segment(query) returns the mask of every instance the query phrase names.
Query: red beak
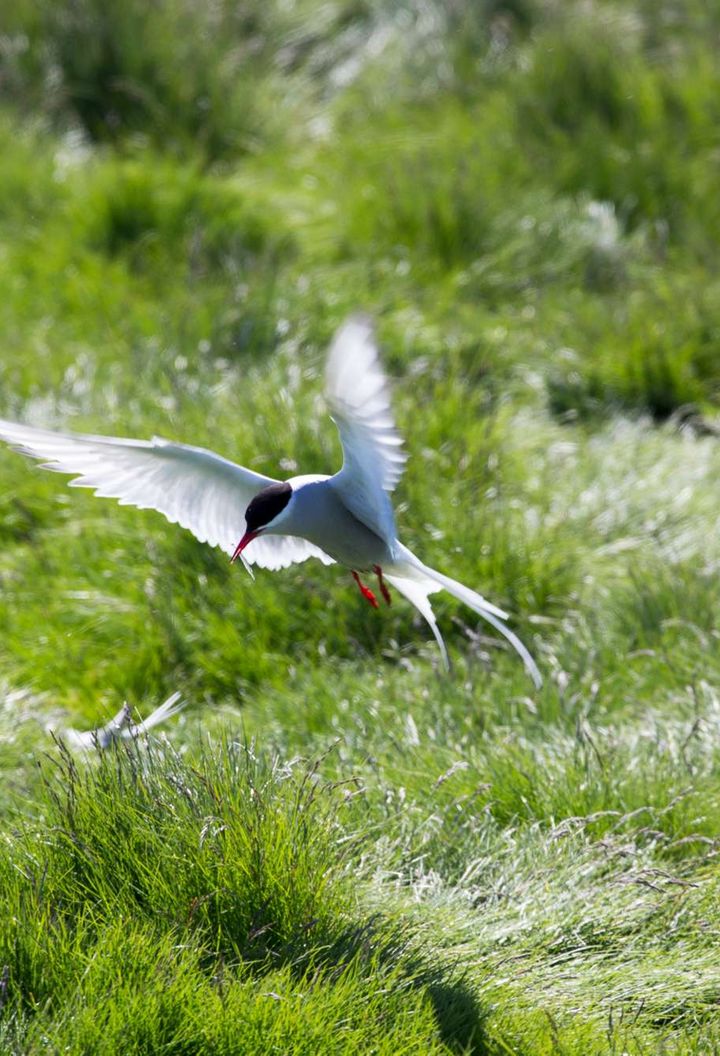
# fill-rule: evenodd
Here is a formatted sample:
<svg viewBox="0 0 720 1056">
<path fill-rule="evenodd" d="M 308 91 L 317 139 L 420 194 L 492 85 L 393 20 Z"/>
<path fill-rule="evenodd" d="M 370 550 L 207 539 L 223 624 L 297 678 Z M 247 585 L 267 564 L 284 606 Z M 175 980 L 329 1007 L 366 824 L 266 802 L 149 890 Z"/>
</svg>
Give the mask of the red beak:
<svg viewBox="0 0 720 1056">
<path fill-rule="evenodd" d="M 242 537 L 231 558 L 231 564 L 235 561 L 246 547 L 260 532 L 258 531 L 252 531 L 248 530 Z"/>
</svg>

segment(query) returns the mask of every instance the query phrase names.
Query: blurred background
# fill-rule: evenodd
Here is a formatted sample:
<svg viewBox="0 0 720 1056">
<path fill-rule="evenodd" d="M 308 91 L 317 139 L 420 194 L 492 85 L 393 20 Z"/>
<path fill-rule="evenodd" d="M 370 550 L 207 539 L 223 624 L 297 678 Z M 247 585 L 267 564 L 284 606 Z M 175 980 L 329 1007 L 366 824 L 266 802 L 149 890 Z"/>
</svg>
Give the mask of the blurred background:
<svg viewBox="0 0 720 1056">
<path fill-rule="evenodd" d="M 282 335 L 281 317 L 295 330 L 361 301 L 386 314 L 403 308 L 467 342 L 485 334 L 474 360 L 516 361 L 537 372 L 555 414 L 588 415 L 621 406 L 665 417 L 680 405 L 713 396 L 717 385 L 718 296 L 712 281 L 718 236 L 718 13 L 714 4 L 696 0 L 558 2 L 554 0 L 415 0 L 411 2 L 286 0 L 193 2 L 18 1 L 0 15 L 0 100 L 3 109 L 0 205 L 5 239 L 42 237 L 48 271 L 84 273 L 111 263 L 151 281 L 186 282 L 211 319 L 202 329 L 207 351 L 188 350 L 182 331 L 172 336 L 191 366 L 210 354 L 268 353 Z M 49 303 L 40 327 L 71 326 L 75 311 Z M 487 334 L 488 313 L 509 331 L 498 351 Z M 44 381 L 57 391 L 64 355 L 57 350 Z M 5 347 L 19 341 L 14 311 L 2 327 Z M 174 305 L 172 329 L 199 324 L 181 319 Z"/>
<path fill-rule="evenodd" d="M 445 0 L 241 0 L 129 2 L 17 0 L 0 14 L 1 212 L 4 245 L 21 241 L 26 261 L 33 260 L 32 237 L 43 241 L 43 266 L 60 280 L 44 310 L 5 305 L 3 347 L 30 349 L 52 335 L 53 361 L 34 384 L 57 392 L 70 356 L 83 356 L 69 333 L 81 307 L 70 303 L 68 271 L 88 290 L 96 273 L 114 267 L 157 286 L 149 311 L 162 299 L 168 307 L 161 326 L 148 325 L 163 346 L 149 358 L 159 361 L 172 344 L 193 370 L 213 355 L 269 354 L 290 326 L 294 334 L 324 340 L 331 321 L 359 302 L 389 316 L 404 310 L 403 330 L 441 328 L 447 341 L 464 342 L 475 367 L 533 370 L 554 414 L 587 417 L 620 407 L 666 417 L 682 404 L 714 398 L 718 382 L 718 293 L 714 282 L 720 206 L 717 190 L 720 123 L 717 5 L 702 0 Z M 115 320 L 108 304 L 103 337 L 135 345 L 148 338 L 137 319 Z M 184 312 L 170 302 L 183 281 L 195 303 Z M 20 397 L 31 382 L 6 373 L 2 385 Z M 4 287 L 18 271 L 5 262 Z M 85 372 L 100 368 L 90 353 Z"/>
</svg>

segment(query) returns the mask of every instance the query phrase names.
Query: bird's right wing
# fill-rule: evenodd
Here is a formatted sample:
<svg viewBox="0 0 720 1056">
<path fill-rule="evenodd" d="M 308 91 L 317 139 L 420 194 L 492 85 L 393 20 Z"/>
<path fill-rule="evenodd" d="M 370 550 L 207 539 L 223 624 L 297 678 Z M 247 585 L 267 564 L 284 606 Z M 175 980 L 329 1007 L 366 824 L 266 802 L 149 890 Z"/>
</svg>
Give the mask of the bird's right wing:
<svg viewBox="0 0 720 1056">
<path fill-rule="evenodd" d="M 244 530 L 246 508 L 253 495 L 276 480 L 236 464 L 208 450 L 155 438 L 149 441 L 55 432 L 0 420 L 0 438 L 22 453 L 43 461 L 43 468 L 74 475 L 71 486 L 92 488 L 97 496 L 119 499 L 120 504 L 157 510 L 170 521 L 190 530 L 198 539 L 232 554 Z M 247 559 L 261 567 L 275 569 L 316 556 L 329 563 L 328 556 L 308 542 L 292 537 L 268 536 L 256 540 Z"/>
<path fill-rule="evenodd" d="M 395 425 L 387 383 L 380 363 L 372 325 L 364 316 L 353 316 L 340 328 L 331 345 L 326 366 L 326 396 L 332 417 L 339 431 L 344 457 L 342 469 L 329 482 L 355 516 L 386 541 L 391 542 L 395 536 L 394 518 L 388 494 L 393 491 L 401 476 L 407 456 L 402 450 L 402 439 Z"/>
</svg>

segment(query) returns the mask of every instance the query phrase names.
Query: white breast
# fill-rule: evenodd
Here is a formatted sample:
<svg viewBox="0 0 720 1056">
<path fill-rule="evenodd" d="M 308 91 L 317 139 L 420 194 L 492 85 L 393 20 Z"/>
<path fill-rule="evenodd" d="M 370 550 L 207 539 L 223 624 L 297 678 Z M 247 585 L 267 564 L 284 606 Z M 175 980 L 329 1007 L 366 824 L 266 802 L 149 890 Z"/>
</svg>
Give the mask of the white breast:
<svg viewBox="0 0 720 1056">
<path fill-rule="evenodd" d="M 375 565 L 388 565 L 392 560 L 388 546 L 369 528 L 358 519 L 344 504 L 333 488 L 329 486 L 327 477 L 307 477 L 292 479 L 293 495 L 278 531 L 299 536 L 308 540 L 338 562 L 359 571 L 370 569 Z"/>
</svg>

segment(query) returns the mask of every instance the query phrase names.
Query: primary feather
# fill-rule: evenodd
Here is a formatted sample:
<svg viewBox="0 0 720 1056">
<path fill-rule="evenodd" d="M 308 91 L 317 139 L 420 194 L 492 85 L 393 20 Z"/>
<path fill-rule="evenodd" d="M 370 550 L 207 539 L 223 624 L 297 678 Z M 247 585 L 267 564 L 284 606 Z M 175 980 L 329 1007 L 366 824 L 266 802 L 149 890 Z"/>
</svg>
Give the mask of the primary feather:
<svg viewBox="0 0 720 1056">
<path fill-rule="evenodd" d="M 393 512 L 388 493 L 393 491 L 401 477 L 407 456 L 402 450 L 402 439 L 395 425 L 387 383 L 380 363 L 371 322 L 363 316 L 353 316 L 340 328 L 330 347 L 326 368 L 326 396 L 332 417 L 339 431 L 343 452 L 343 467 L 329 482 L 354 515 L 386 541 L 395 537 L 396 532 Z"/>
</svg>

